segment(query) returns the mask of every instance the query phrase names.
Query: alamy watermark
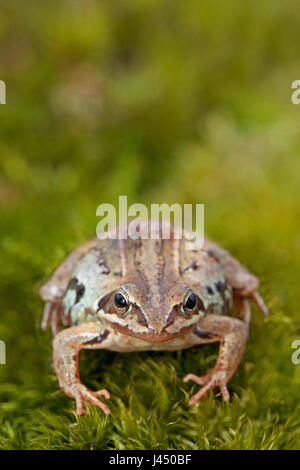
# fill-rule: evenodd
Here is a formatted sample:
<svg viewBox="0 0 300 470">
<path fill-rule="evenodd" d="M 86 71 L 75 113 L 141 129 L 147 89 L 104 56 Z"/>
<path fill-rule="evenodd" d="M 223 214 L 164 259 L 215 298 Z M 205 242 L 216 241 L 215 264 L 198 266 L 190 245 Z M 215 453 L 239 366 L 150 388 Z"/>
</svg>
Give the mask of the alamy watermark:
<svg viewBox="0 0 300 470">
<path fill-rule="evenodd" d="M 300 340 L 296 340 L 292 343 L 291 347 L 296 350 L 292 353 L 291 360 L 294 365 L 296 365 L 300 364 Z"/>
<path fill-rule="evenodd" d="M 294 80 L 291 85 L 291 88 L 296 90 L 292 93 L 291 98 L 292 103 L 297 105 L 298 104 L 300 103 L 300 80 Z"/>
<path fill-rule="evenodd" d="M 151 204 L 150 211 L 150 215 L 146 205 L 139 203 L 132 204 L 128 208 L 127 196 L 119 196 L 118 221 L 115 207 L 111 204 L 102 204 L 97 207 L 96 213 L 101 219 L 97 225 L 96 231 L 98 239 L 125 239 L 130 238 L 134 240 L 140 239 L 159 239 L 160 235 L 164 239 L 185 239 L 185 250 L 199 250 L 203 247 L 204 241 L 204 204 L 184 204 L 183 206 L 177 203 L 172 204 L 171 206 L 165 203 L 159 204 Z M 175 224 L 171 228 L 171 218 Z"/>
<path fill-rule="evenodd" d="M 0 340 L 0 364 L 6 364 L 6 346 L 4 341 Z"/>
<path fill-rule="evenodd" d="M 2 80 L 0 80 L 0 104 L 6 104 L 6 85 L 4 81 Z"/>
</svg>

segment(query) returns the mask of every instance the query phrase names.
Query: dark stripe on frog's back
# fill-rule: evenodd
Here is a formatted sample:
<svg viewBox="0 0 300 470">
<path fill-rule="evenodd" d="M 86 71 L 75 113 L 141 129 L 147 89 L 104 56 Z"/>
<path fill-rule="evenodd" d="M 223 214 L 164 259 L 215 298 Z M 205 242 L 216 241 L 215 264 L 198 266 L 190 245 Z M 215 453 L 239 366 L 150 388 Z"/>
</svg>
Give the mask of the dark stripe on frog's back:
<svg viewBox="0 0 300 470">
<path fill-rule="evenodd" d="M 127 240 L 120 241 L 121 246 L 120 249 L 123 253 L 125 266 L 123 267 L 122 278 L 124 274 L 124 281 L 128 283 L 132 282 L 142 289 L 145 293 L 150 295 L 152 290 L 153 282 L 152 276 L 155 270 L 155 266 L 157 266 L 157 261 L 155 253 L 153 250 L 153 240 L 144 240 L 140 239 L 136 240 L 127 239 Z"/>
<path fill-rule="evenodd" d="M 141 239 L 135 241 L 128 239 L 124 247 L 126 255 L 127 271 L 127 278 L 142 288 L 148 294 L 158 294 L 162 300 L 165 289 L 169 287 L 179 280 L 179 275 L 178 268 L 173 258 L 175 246 L 179 240 L 164 240 L 160 239 L 156 240 L 149 239 L 145 240 Z"/>
</svg>

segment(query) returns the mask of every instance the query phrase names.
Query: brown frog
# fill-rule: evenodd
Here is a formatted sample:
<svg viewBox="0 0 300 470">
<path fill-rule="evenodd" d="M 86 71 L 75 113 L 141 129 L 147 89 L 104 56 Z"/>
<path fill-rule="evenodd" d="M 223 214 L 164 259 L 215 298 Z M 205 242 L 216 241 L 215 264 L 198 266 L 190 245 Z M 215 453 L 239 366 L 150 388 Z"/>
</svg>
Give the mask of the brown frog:
<svg viewBox="0 0 300 470">
<path fill-rule="evenodd" d="M 251 312 L 249 300 L 253 300 L 265 315 L 268 311 L 258 292 L 259 280 L 225 250 L 213 242 L 206 240 L 202 249 L 198 251 L 186 251 L 184 240 L 176 239 L 171 225 L 171 239 L 125 239 L 105 240 L 93 239 L 71 253 L 39 292 L 46 303 L 42 326 L 43 330 L 51 323 L 54 336 L 53 347 L 54 365 L 62 390 L 76 401 L 78 415 L 86 412 L 84 405 L 91 402 L 108 414 L 110 410 L 98 397 L 110 398 L 107 390 L 90 391 L 80 381 L 78 367 L 78 356 L 81 349 L 105 349 L 121 352 L 152 350 L 176 350 L 213 342 L 220 342 L 220 351 L 215 367 L 202 377 L 190 373 L 183 378 L 185 382 L 191 380 L 202 386 L 188 403 L 195 404 L 206 392 L 218 386 L 225 401 L 229 400 L 227 385 L 236 371 L 242 357 L 248 337 Z M 67 328 L 59 332 L 58 327 L 60 319 Z"/>
</svg>

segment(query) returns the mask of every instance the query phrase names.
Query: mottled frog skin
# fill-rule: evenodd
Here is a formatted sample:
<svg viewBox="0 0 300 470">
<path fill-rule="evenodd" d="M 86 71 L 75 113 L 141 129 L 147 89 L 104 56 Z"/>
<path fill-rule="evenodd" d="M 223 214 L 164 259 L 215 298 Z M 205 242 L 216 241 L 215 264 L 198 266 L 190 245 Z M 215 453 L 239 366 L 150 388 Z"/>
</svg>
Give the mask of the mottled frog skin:
<svg viewBox="0 0 300 470">
<path fill-rule="evenodd" d="M 251 313 L 249 299 L 253 300 L 266 315 L 267 309 L 258 293 L 259 280 L 226 251 L 213 242 L 206 240 L 202 249 L 198 251 L 186 251 L 184 240 L 175 239 L 172 225 L 170 239 L 162 239 L 161 230 L 159 239 L 115 240 L 105 240 L 93 239 L 70 254 L 39 292 L 46 303 L 42 326 L 44 330 L 51 323 L 54 336 L 53 347 L 54 365 L 62 390 L 76 401 L 78 415 L 86 412 L 85 405 L 91 402 L 109 414 L 108 406 L 100 400 L 100 395 L 109 398 L 108 390 L 89 391 L 80 381 L 78 367 L 78 356 L 81 349 L 105 349 L 122 352 L 149 350 L 176 350 L 216 341 L 220 342 L 220 351 L 215 367 L 202 377 L 190 373 L 183 380 L 191 380 L 202 386 L 190 400 L 189 404 L 194 404 L 209 390 L 218 386 L 225 401 L 229 399 L 227 385 L 234 374 L 242 357 L 247 340 Z M 60 319 L 66 328 L 59 332 Z"/>
</svg>

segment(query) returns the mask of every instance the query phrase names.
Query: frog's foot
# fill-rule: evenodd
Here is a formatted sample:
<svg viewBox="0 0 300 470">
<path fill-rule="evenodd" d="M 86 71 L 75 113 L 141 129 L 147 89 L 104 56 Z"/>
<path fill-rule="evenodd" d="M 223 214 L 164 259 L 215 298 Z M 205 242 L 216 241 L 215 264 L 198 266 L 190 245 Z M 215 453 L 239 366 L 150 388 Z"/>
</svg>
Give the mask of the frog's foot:
<svg viewBox="0 0 300 470">
<path fill-rule="evenodd" d="M 61 318 L 64 326 L 68 325 L 68 320 L 64 313 L 63 307 L 62 306 L 60 302 L 47 302 L 45 306 L 43 318 L 42 323 L 42 329 L 45 330 L 47 329 L 48 325 L 52 324 L 51 325 L 53 336 L 56 336 L 59 331 L 59 321 Z"/>
<path fill-rule="evenodd" d="M 189 404 L 192 405 L 194 404 L 201 398 L 210 390 L 218 386 L 223 396 L 224 401 L 228 401 L 230 397 L 229 398 L 229 393 L 227 389 L 227 379 L 226 381 L 227 376 L 226 372 L 219 371 L 215 371 L 211 370 L 205 375 L 201 377 L 193 374 L 188 374 L 183 378 L 184 382 L 191 380 L 195 382 L 200 385 L 203 385 L 197 393 L 189 400 Z"/>
<path fill-rule="evenodd" d="M 89 390 L 82 384 L 79 382 L 72 387 L 72 392 L 68 393 L 71 396 L 76 399 L 76 411 L 78 415 L 86 414 L 86 410 L 83 406 L 91 403 L 99 407 L 105 414 L 109 414 L 110 412 L 109 408 L 101 401 L 96 397 L 103 396 L 107 399 L 110 399 L 110 394 L 106 389 L 102 389 L 94 392 Z"/>
</svg>

